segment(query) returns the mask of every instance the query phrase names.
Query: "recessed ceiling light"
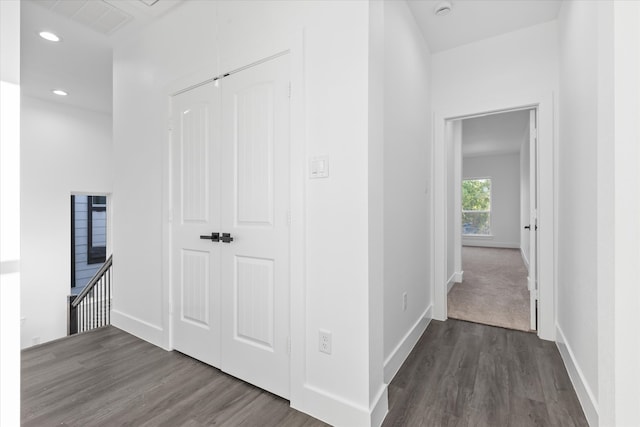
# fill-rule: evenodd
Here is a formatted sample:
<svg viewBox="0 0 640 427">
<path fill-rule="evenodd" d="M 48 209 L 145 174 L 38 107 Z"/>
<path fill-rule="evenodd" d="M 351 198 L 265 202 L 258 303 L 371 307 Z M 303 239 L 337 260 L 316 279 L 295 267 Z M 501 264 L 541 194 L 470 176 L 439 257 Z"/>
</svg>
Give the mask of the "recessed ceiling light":
<svg viewBox="0 0 640 427">
<path fill-rule="evenodd" d="M 41 31 L 40 33 L 39 31 L 39 36 L 44 39 L 53 42 L 58 42 L 62 39 L 59 36 L 51 32 L 47 31 Z"/>
<path fill-rule="evenodd" d="M 442 16 L 446 15 L 450 13 L 452 9 L 452 4 L 448 1 L 443 1 L 439 3 L 438 3 L 434 9 L 434 14 L 437 16 Z"/>
<path fill-rule="evenodd" d="M 65 91 L 60 89 L 56 89 L 52 90 L 52 93 L 59 96 L 66 96 L 69 94 Z"/>
</svg>

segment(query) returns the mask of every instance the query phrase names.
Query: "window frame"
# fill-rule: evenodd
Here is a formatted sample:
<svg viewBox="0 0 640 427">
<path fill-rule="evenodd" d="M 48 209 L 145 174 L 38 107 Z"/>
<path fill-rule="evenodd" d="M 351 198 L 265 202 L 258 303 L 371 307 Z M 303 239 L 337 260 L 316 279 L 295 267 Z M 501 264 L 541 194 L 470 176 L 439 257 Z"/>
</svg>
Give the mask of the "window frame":
<svg viewBox="0 0 640 427">
<path fill-rule="evenodd" d="M 87 198 L 87 265 L 103 263 L 106 261 L 106 246 L 93 246 L 93 212 L 106 212 L 107 208 L 107 203 L 106 196 L 102 195 L 89 195 Z M 105 204 L 94 205 L 93 197 L 105 197 Z"/>
<path fill-rule="evenodd" d="M 493 180 L 491 176 L 480 176 L 478 177 L 468 177 L 462 178 L 461 183 L 461 199 L 460 203 L 461 209 L 461 218 L 466 213 L 472 213 L 476 212 L 481 213 L 488 213 L 489 215 L 488 221 L 489 227 L 489 234 L 468 234 L 464 233 L 464 224 L 461 224 L 462 234 L 464 238 L 493 238 L 493 217 L 492 213 L 493 201 Z M 489 210 L 465 210 L 463 205 L 462 198 L 463 190 L 462 192 L 462 187 L 465 181 L 478 181 L 481 180 L 489 180 Z"/>
</svg>

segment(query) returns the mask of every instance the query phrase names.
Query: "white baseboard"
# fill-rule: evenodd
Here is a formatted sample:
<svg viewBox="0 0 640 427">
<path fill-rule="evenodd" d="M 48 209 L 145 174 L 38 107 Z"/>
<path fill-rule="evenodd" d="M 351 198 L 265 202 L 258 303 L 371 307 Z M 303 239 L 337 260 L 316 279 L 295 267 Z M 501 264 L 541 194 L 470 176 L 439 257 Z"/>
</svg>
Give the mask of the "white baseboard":
<svg viewBox="0 0 640 427">
<path fill-rule="evenodd" d="M 387 385 L 383 384 L 376 395 L 372 400 L 370 407 L 364 407 L 327 391 L 313 386 L 306 383 L 302 389 L 303 396 L 291 401 L 291 407 L 321 420 L 331 425 L 337 426 L 370 427 L 380 427 L 388 411 L 388 400 Z"/>
<path fill-rule="evenodd" d="M 599 423 L 598 407 L 597 400 L 585 378 L 563 333 L 560 327 L 556 324 L 557 336 L 557 340 L 556 344 L 558 348 L 568 373 L 588 422 L 590 426 L 596 427 Z"/>
<path fill-rule="evenodd" d="M 454 277 L 453 278 L 455 283 L 462 283 L 464 279 L 464 271 L 462 271 L 454 273 Z"/>
<path fill-rule="evenodd" d="M 519 249 L 520 247 L 519 243 L 507 242 L 498 242 L 489 240 L 485 240 L 481 239 L 476 240 L 464 239 L 463 237 L 462 244 L 464 246 L 482 247 L 501 248 L 506 248 Z"/>
<path fill-rule="evenodd" d="M 447 293 L 449 293 L 455 283 L 462 283 L 463 279 L 464 272 L 460 271 L 462 272 L 454 272 L 448 280 L 447 285 Z"/>
<path fill-rule="evenodd" d="M 163 328 L 145 321 L 121 312 L 112 308 L 111 315 L 111 324 L 116 327 L 141 339 L 166 350 L 171 350 L 168 346 L 166 337 Z"/>
<path fill-rule="evenodd" d="M 524 263 L 528 273 L 529 270 L 529 261 L 526 256 L 523 249 L 521 247 L 520 249 L 521 255 L 523 262 Z"/>
<path fill-rule="evenodd" d="M 411 328 L 387 358 L 384 363 L 384 382 L 388 385 L 395 376 L 406 359 L 428 326 L 432 318 L 432 305 L 430 305 L 415 324 Z"/>
<path fill-rule="evenodd" d="M 451 290 L 452 288 L 455 283 L 454 277 L 455 279 L 455 274 L 456 273 L 452 274 L 450 278 L 448 279 L 447 284 L 447 295 Z"/>
<path fill-rule="evenodd" d="M 370 425 L 373 427 L 378 427 L 382 426 L 384 420 L 388 412 L 388 388 L 386 384 L 384 384 L 379 391 L 375 397 L 372 403 L 370 410 L 370 418 L 371 420 Z"/>
</svg>

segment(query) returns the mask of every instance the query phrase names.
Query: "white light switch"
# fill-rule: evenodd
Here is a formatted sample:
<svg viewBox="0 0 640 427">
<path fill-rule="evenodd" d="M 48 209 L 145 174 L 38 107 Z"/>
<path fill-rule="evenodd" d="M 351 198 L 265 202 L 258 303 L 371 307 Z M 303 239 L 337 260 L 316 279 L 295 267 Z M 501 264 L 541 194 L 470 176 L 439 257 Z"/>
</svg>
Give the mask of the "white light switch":
<svg viewBox="0 0 640 427">
<path fill-rule="evenodd" d="M 329 161 L 327 155 L 322 157 L 315 157 L 310 160 L 309 175 L 310 178 L 325 178 L 329 176 Z"/>
</svg>

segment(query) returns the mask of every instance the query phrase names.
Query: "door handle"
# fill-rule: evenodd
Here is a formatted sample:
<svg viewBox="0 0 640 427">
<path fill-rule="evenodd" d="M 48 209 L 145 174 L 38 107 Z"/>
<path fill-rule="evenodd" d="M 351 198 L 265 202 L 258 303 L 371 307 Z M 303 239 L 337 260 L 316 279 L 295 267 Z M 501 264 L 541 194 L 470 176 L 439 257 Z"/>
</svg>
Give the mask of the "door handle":
<svg viewBox="0 0 640 427">
<path fill-rule="evenodd" d="M 229 243 L 233 241 L 234 239 L 235 238 L 231 237 L 230 233 L 222 233 L 220 240 L 221 241 L 225 243 Z"/>
<path fill-rule="evenodd" d="M 528 226 L 524 226 L 524 229 L 529 229 L 529 231 L 531 227 L 529 226 L 531 225 L 526 225 Z"/>
<path fill-rule="evenodd" d="M 220 238 L 219 233 L 213 233 L 212 231 L 211 235 L 202 235 L 201 234 L 200 239 L 205 240 L 210 240 L 213 242 L 219 242 L 220 240 Z"/>
</svg>

